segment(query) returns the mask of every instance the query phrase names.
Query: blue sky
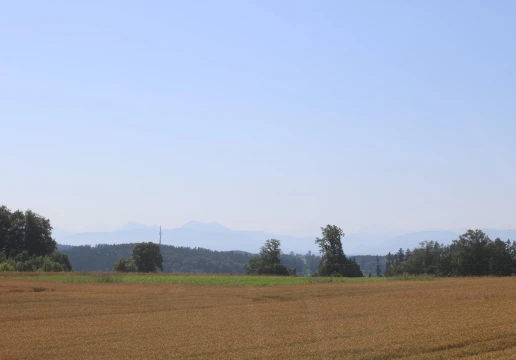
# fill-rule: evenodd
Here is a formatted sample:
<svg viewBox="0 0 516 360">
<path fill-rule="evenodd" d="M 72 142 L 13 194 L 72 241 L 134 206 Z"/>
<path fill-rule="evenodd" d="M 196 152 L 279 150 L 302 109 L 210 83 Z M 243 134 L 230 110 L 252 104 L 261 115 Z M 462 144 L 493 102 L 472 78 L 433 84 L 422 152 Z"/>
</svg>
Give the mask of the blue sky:
<svg viewBox="0 0 516 360">
<path fill-rule="evenodd" d="M 0 3 L 0 203 L 13 208 L 31 208 L 50 218 L 54 226 L 77 231 L 114 229 L 131 220 L 174 228 L 190 220 L 215 221 L 234 229 L 256 229 L 302 235 L 317 234 L 318 227 L 333 222 L 349 233 L 370 225 L 409 230 L 494 227 L 516 228 L 516 80 L 515 3 L 511 1 L 162 1 L 13 1 Z"/>
</svg>

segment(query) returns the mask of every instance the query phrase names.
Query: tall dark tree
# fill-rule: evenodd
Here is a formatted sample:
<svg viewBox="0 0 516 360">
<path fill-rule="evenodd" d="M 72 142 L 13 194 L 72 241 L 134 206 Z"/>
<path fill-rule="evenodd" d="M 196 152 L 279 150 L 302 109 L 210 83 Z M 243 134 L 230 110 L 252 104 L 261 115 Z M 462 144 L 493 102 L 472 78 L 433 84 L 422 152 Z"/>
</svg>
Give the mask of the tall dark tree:
<svg viewBox="0 0 516 360">
<path fill-rule="evenodd" d="M 386 274 L 388 273 L 390 268 L 393 264 L 393 258 L 391 253 L 389 252 L 386 257 Z"/>
<path fill-rule="evenodd" d="M 30 210 L 25 211 L 25 248 L 31 255 L 42 256 L 51 254 L 56 248 L 56 242 L 52 237 L 52 228 L 49 219 L 43 217 Z"/>
<path fill-rule="evenodd" d="M 507 276 L 512 274 L 513 268 L 513 260 L 510 253 L 510 242 L 505 242 L 498 238 L 490 244 L 489 274 L 493 275 L 500 276 Z"/>
<path fill-rule="evenodd" d="M 379 277 L 381 276 L 380 261 L 378 254 L 376 257 L 376 276 Z"/>
<path fill-rule="evenodd" d="M 400 263 L 405 262 L 405 253 L 403 249 L 401 247 L 398 251 L 397 256 L 398 262 Z"/>
<path fill-rule="evenodd" d="M 280 257 L 281 256 L 280 241 L 276 239 L 270 239 L 265 242 L 265 243 L 261 248 L 260 256 L 268 263 L 271 264 L 277 264 L 281 262 Z"/>
<path fill-rule="evenodd" d="M 341 238 L 345 235 L 341 228 L 334 225 L 327 225 L 326 227 L 322 227 L 322 238 L 316 238 L 316 244 L 318 244 L 320 248 L 320 252 L 322 256 L 319 265 L 319 275 L 322 276 L 351 276 L 350 277 L 363 276 L 359 266 L 355 262 L 351 261 L 345 256 L 342 245 Z"/>
<path fill-rule="evenodd" d="M 411 254 L 411 250 L 408 248 L 407 247 L 405 254 L 405 261 L 408 261 L 409 257 L 410 259 Z"/>
<path fill-rule="evenodd" d="M 489 237 L 481 230 L 468 230 L 465 234 L 461 235 L 458 240 L 454 241 L 452 246 L 458 253 L 459 275 L 472 275 L 476 276 L 487 275 L 489 272 L 489 264 L 488 245 L 490 241 Z"/>
<path fill-rule="evenodd" d="M 434 275 L 438 273 L 438 267 L 439 261 L 441 254 L 441 247 L 439 243 L 435 241 L 426 241 L 421 243 L 424 248 L 424 273 Z"/>
<path fill-rule="evenodd" d="M 158 268 L 163 272 L 163 257 L 162 257 L 159 245 L 151 242 L 143 242 L 135 245 L 132 252 L 132 258 L 139 272 L 156 272 Z"/>
<path fill-rule="evenodd" d="M 8 229 L 7 236 L 5 242 L 4 249 L 7 257 L 13 257 L 21 252 L 26 249 L 25 240 L 25 231 L 26 225 L 25 216 L 23 212 L 19 210 L 12 212 L 10 219 L 10 228 Z"/>
<path fill-rule="evenodd" d="M 249 259 L 249 264 L 244 265 L 244 271 L 249 275 L 289 275 L 289 271 L 281 262 L 281 256 L 280 241 L 276 239 L 268 239 L 261 248 L 259 256 Z"/>
<path fill-rule="evenodd" d="M 9 209 L 5 206 L 1 206 L 0 209 L 0 252 L 4 251 L 7 241 L 8 234 L 11 227 L 11 213 Z"/>
</svg>

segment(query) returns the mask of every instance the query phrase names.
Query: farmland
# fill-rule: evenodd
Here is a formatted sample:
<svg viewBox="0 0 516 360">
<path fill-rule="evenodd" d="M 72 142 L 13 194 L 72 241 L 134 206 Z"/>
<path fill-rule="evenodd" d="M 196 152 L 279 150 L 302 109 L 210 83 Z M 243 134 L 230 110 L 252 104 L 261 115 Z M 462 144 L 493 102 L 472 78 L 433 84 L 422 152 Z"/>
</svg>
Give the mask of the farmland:
<svg viewBox="0 0 516 360">
<path fill-rule="evenodd" d="M 516 278 L 467 278 L 386 280 L 382 279 L 328 279 L 258 277 L 137 275 L 95 275 L 88 274 L 66 275 L 23 275 L 0 276 L 0 320 L 3 333 L 0 339 L 0 359 L 88 359 L 251 358 L 413 359 L 469 358 L 474 359 L 516 359 Z"/>
</svg>

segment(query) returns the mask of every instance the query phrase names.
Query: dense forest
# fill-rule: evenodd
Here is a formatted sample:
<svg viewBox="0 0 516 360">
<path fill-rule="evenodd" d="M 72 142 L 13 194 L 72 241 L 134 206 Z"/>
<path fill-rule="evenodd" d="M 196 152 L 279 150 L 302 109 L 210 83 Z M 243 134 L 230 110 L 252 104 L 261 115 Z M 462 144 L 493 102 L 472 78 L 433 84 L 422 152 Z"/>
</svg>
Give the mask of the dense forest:
<svg viewBox="0 0 516 360">
<path fill-rule="evenodd" d="M 0 206 L 0 271 L 71 271 L 72 267 L 67 256 L 57 251 L 57 245 L 55 241 L 52 237 L 52 228 L 48 219 L 30 210 L 23 212 L 19 210 L 13 212 L 4 206 Z"/>
<path fill-rule="evenodd" d="M 458 240 L 454 240 L 451 245 L 446 246 L 434 241 L 423 241 L 417 249 L 404 251 L 400 249 L 396 254 L 389 253 L 386 258 L 387 276 L 406 274 L 429 274 L 439 276 L 508 276 L 516 273 L 516 241 L 503 241 L 498 238 L 493 241 L 482 230 L 468 230 L 465 234 L 461 235 Z"/>
<path fill-rule="evenodd" d="M 161 245 L 161 253 L 163 257 L 163 271 L 173 273 L 211 273 L 244 274 L 244 265 L 248 264 L 250 259 L 258 255 L 240 251 L 214 251 L 202 248 L 177 247 L 168 245 Z M 134 244 L 117 244 L 119 245 L 76 246 L 58 245 L 59 249 L 68 256 L 73 266 L 76 271 L 112 271 L 114 263 L 121 258 L 131 258 Z M 291 253 L 280 255 L 282 264 L 288 268 L 295 268 L 298 276 L 310 276 L 317 272 L 321 256 L 310 253 L 299 254 Z M 354 256 L 354 258 L 365 275 L 376 274 L 376 256 Z M 380 256 L 380 264 L 383 274 L 385 271 L 386 256 Z"/>
</svg>

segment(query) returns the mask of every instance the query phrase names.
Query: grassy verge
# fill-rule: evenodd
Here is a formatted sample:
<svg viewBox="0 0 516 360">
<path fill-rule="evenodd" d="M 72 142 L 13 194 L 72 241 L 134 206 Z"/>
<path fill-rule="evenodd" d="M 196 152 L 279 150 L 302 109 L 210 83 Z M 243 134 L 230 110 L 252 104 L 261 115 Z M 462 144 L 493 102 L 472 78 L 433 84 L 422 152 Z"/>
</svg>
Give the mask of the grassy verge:
<svg viewBox="0 0 516 360">
<path fill-rule="evenodd" d="M 398 281 L 407 280 L 412 281 L 433 280 L 437 278 L 429 276 L 408 276 L 383 278 L 373 277 L 352 278 L 336 277 L 293 277 L 269 276 L 216 275 L 194 274 L 190 275 L 180 274 L 128 274 L 104 273 L 0 273 L 0 278 L 17 277 L 15 278 L 50 280 L 68 283 L 121 283 L 144 284 L 169 284 L 202 285 L 241 286 L 264 286 L 287 285 L 317 284 L 326 283 L 356 283 L 371 282 Z"/>
</svg>

